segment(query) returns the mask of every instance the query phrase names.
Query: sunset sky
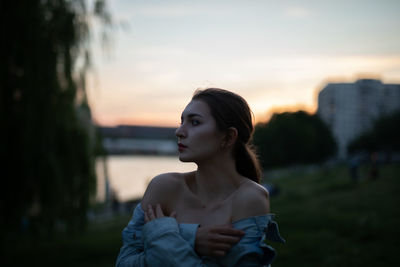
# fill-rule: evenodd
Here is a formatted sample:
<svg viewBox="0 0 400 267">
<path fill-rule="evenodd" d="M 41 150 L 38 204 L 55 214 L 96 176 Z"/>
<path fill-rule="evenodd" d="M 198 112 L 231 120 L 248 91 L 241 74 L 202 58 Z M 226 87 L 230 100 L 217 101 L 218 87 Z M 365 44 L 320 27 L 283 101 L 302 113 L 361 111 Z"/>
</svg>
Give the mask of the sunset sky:
<svg viewBox="0 0 400 267">
<path fill-rule="evenodd" d="M 271 110 L 293 110 L 299 107 L 312 112 L 316 110 L 316 97 L 318 92 L 328 81 L 343 82 L 352 82 L 361 77 L 379 78 L 386 83 L 400 83 L 400 1 L 394 0 L 277 1 L 267 0 L 192 1 L 146 0 L 109 0 L 108 5 L 115 24 L 108 49 L 103 49 L 97 40 L 97 26 L 94 34 L 93 61 L 95 69 L 89 80 L 89 98 L 95 121 L 101 125 L 135 124 L 142 125 L 177 126 L 180 120 L 180 115 L 196 88 L 217 87 L 227 89 L 240 94 L 247 100 L 256 116 L 256 121 L 264 121 Z"/>
</svg>

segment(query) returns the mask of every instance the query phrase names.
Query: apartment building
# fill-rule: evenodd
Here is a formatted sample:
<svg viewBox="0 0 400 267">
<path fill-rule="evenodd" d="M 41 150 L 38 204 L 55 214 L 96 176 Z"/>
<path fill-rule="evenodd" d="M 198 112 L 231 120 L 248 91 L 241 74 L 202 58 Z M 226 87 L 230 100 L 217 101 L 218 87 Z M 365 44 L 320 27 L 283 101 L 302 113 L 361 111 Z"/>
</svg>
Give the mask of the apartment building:
<svg viewBox="0 0 400 267">
<path fill-rule="evenodd" d="M 318 115 L 329 125 L 338 144 L 338 153 L 337 155 L 339 159 L 346 159 L 347 155 L 347 145 L 355 138 L 372 127 L 374 121 L 381 116 L 389 114 L 400 109 L 400 84 L 383 84 L 380 80 L 370 79 L 360 79 L 353 83 L 329 83 L 321 90 L 318 96 Z"/>
</svg>

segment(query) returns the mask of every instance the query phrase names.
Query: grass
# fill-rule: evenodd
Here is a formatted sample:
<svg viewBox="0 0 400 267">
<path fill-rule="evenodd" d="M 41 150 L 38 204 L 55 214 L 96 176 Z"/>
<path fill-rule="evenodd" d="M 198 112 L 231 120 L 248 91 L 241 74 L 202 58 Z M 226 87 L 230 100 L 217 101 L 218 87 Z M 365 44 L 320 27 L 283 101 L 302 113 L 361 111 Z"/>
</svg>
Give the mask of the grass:
<svg viewBox="0 0 400 267">
<path fill-rule="evenodd" d="M 279 224 L 281 233 L 286 239 L 286 245 L 273 244 L 279 254 L 274 263 L 274 267 L 287 266 L 398 266 L 398 259 L 397 255 L 400 250 L 399 236 L 400 210 L 397 206 L 400 201 L 400 166 L 381 166 L 379 178 L 375 180 L 368 179 L 368 166 L 364 166 L 361 170 L 361 178 L 358 184 L 354 184 L 350 179 L 345 166 L 322 170 L 313 173 L 292 175 L 273 180 L 281 189 L 281 194 L 271 199 L 272 210 L 277 213 L 276 219 Z"/>
<path fill-rule="evenodd" d="M 280 194 L 271 198 L 271 206 L 276 215 L 276 220 L 279 224 L 281 235 L 287 240 L 285 244 L 274 243 L 270 244 L 277 250 L 278 255 L 273 264 L 274 267 L 295 266 L 397 266 L 398 260 L 397 255 L 400 250 L 399 232 L 400 218 L 400 209 L 396 208 L 400 200 L 400 165 L 381 166 L 379 178 L 373 181 L 362 177 L 357 185 L 352 183 L 344 166 L 315 171 L 311 173 L 291 172 L 280 178 L 269 180 L 280 188 Z M 73 236 L 60 235 L 48 240 L 36 240 L 28 238 L 2 249 L 6 256 L 1 260 L 2 266 L 103 266 L 113 266 L 121 244 L 121 231 L 129 220 L 129 216 L 120 216 L 109 221 L 90 225 L 88 231 L 81 235 Z M 367 166 L 361 169 L 361 176 L 365 178 L 368 170 Z"/>
<path fill-rule="evenodd" d="M 106 222 L 92 224 L 86 232 L 80 235 L 67 236 L 63 234 L 46 239 L 37 240 L 37 239 L 28 238 L 21 240 L 14 246 L 4 248 L 6 257 L 0 262 L 2 266 L 60 266 L 89 267 L 114 266 L 121 244 L 121 232 L 128 222 L 131 216 L 121 216 Z"/>
</svg>

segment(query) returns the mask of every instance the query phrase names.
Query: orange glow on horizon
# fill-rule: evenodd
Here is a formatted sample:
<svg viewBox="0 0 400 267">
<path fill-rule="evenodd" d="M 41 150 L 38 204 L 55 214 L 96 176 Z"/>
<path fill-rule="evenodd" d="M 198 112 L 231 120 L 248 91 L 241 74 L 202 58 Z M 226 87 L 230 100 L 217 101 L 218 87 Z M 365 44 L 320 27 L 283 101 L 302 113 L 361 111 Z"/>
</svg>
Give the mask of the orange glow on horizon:
<svg viewBox="0 0 400 267">
<path fill-rule="evenodd" d="M 314 107 L 301 104 L 296 104 L 298 105 L 275 106 L 274 106 L 267 111 L 266 113 L 258 115 L 256 113 L 256 119 L 255 123 L 257 124 L 260 123 L 264 123 L 268 122 L 274 113 L 295 112 L 300 111 L 304 111 L 310 114 L 314 114 L 316 112 L 317 108 L 315 105 Z"/>
<path fill-rule="evenodd" d="M 120 125 L 152 126 L 159 127 L 178 127 L 179 123 L 175 116 L 169 116 L 157 117 L 153 115 L 141 116 L 121 117 L 117 119 L 114 117 L 95 117 L 94 121 L 98 125 L 106 127 L 114 127 Z M 301 104 L 296 105 L 274 106 L 265 112 L 261 112 L 255 115 L 255 124 L 260 123 L 264 123 L 268 121 L 274 113 L 293 112 L 299 111 L 301 110 L 311 114 L 315 113 L 317 108 L 315 105 L 314 107 Z"/>
<path fill-rule="evenodd" d="M 95 118 L 95 120 L 96 124 L 101 126 L 108 127 L 113 127 L 121 125 L 128 125 L 143 126 L 166 127 L 178 127 L 177 119 L 169 117 L 165 118 L 157 118 L 150 116 L 147 117 L 143 117 L 121 118 L 115 119 L 117 118 Z"/>
</svg>

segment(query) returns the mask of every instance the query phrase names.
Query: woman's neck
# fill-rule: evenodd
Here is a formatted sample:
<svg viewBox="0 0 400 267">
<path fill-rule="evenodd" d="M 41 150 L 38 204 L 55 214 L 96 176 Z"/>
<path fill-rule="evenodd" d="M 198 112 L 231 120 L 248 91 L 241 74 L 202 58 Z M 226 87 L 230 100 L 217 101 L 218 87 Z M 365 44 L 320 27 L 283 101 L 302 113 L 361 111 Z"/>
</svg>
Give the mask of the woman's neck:
<svg viewBox="0 0 400 267">
<path fill-rule="evenodd" d="M 195 173 L 193 185 L 193 191 L 203 204 L 207 205 L 213 203 L 219 202 L 224 200 L 237 190 L 241 183 L 245 182 L 246 178 L 240 175 L 236 170 L 234 159 L 220 158 L 207 160 L 206 162 L 198 163 L 198 168 Z"/>
</svg>

